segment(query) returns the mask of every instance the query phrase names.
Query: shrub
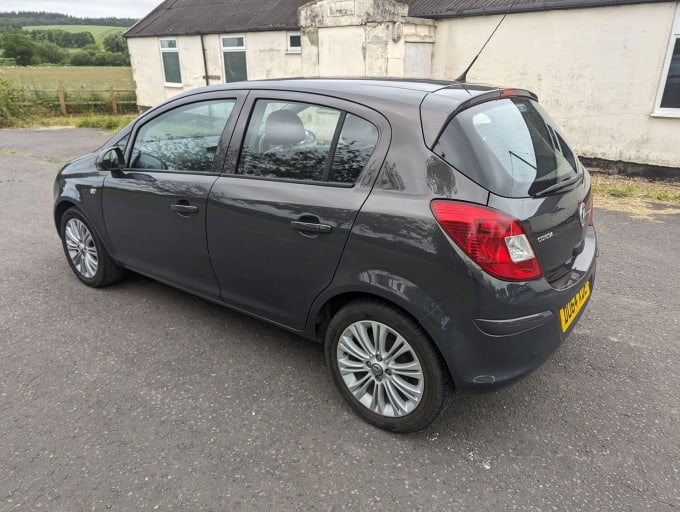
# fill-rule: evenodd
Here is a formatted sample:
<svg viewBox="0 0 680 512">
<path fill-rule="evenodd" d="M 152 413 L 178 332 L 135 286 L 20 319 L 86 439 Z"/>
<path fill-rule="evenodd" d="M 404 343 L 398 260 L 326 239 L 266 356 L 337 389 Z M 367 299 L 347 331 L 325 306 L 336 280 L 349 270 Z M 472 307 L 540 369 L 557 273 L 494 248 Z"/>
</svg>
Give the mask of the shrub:
<svg viewBox="0 0 680 512">
<path fill-rule="evenodd" d="M 71 65 L 76 66 L 91 66 L 93 62 L 93 53 L 86 51 L 79 51 L 70 56 L 70 61 Z"/>
<path fill-rule="evenodd" d="M 128 54 L 128 47 L 127 42 L 124 36 L 120 33 L 112 33 L 105 37 L 102 43 L 106 51 L 113 53 L 119 53 Z"/>
<path fill-rule="evenodd" d="M 123 116 L 89 116 L 78 119 L 75 124 L 78 127 L 100 128 L 115 131 L 119 130 L 125 126 L 137 116 L 131 115 L 125 115 Z"/>
<path fill-rule="evenodd" d="M 36 55 L 36 44 L 27 36 L 16 34 L 10 34 L 5 36 L 3 41 L 4 57 L 9 58 L 14 58 L 18 66 L 29 66 Z"/>
<path fill-rule="evenodd" d="M 129 57 L 121 53 L 81 51 L 72 55 L 71 58 L 70 63 L 75 66 L 129 66 Z"/>
<path fill-rule="evenodd" d="M 21 104 L 26 101 L 26 93 L 23 88 L 8 80 L 0 79 L 0 126 L 8 126 L 13 118 L 17 118 L 23 115 L 26 108 Z"/>
<path fill-rule="evenodd" d="M 36 55 L 42 64 L 43 63 L 62 64 L 68 61 L 68 52 L 53 43 L 47 42 L 42 42 L 35 45 Z"/>
</svg>

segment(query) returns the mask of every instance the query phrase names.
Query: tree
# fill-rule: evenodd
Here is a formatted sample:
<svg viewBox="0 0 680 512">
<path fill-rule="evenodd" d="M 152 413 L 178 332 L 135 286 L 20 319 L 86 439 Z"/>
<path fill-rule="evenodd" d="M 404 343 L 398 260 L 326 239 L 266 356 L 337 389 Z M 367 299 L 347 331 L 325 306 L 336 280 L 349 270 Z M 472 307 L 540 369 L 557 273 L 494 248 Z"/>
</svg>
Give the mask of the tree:
<svg viewBox="0 0 680 512">
<path fill-rule="evenodd" d="M 95 44 L 95 39 L 91 32 L 80 32 L 71 34 L 71 43 L 72 47 L 81 48 L 91 44 Z"/>
<path fill-rule="evenodd" d="M 5 36 L 3 42 L 4 56 L 8 58 L 14 58 L 17 65 L 24 66 L 30 65 L 36 54 L 36 45 L 30 38 L 30 37 L 18 34 L 10 34 Z"/>
<path fill-rule="evenodd" d="M 122 53 L 128 56 L 128 48 L 126 40 L 121 33 L 112 33 L 105 37 L 102 43 L 105 50 L 112 53 Z"/>
<path fill-rule="evenodd" d="M 14 25 L 0 25 L 0 48 L 4 47 L 3 46 L 4 37 L 10 34 L 18 34 L 23 33 L 22 27 Z"/>
<path fill-rule="evenodd" d="M 35 44 L 36 54 L 41 63 L 47 63 L 60 64 L 68 61 L 68 52 L 53 43 L 45 42 Z"/>
<path fill-rule="evenodd" d="M 86 51 L 78 51 L 71 56 L 70 63 L 74 66 L 88 66 L 92 65 L 93 57 L 93 53 Z"/>
</svg>

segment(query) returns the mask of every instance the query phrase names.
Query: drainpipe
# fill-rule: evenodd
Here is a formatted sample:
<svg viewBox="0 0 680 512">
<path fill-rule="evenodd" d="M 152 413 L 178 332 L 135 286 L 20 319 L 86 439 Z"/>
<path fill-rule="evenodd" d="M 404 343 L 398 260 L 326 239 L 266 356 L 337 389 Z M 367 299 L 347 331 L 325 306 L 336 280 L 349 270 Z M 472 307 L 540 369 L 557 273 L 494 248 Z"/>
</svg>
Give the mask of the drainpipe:
<svg viewBox="0 0 680 512">
<path fill-rule="evenodd" d="M 204 40 L 204 34 L 201 34 L 200 37 L 201 41 L 202 53 L 204 69 L 205 84 L 206 86 L 210 85 L 209 82 L 208 68 L 207 65 L 206 50 Z"/>
</svg>

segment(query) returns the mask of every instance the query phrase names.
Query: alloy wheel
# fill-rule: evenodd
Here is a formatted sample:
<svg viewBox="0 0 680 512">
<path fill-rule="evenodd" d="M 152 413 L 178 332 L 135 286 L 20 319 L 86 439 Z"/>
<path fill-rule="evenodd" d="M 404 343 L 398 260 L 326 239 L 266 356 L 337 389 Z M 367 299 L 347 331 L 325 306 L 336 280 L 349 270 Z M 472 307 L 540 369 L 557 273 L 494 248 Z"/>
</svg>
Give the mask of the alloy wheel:
<svg viewBox="0 0 680 512">
<path fill-rule="evenodd" d="M 424 376 L 421 364 L 414 350 L 405 338 L 389 326 L 376 321 L 365 320 L 352 323 L 343 332 L 337 345 L 336 356 L 337 365 L 344 384 L 357 401 L 374 413 L 387 417 L 402 417 L 414 411 L 422 400 L 424 389 Z"/>
<path fill-rule="evenodd" d="M 66 224 L 64 232 L 67 251 L 70 259 L 78 273 L 87 279 L 92 279 L 95 275 L 97 271 L 99 262 L 97 250 L 93 237 L 88 228 L 83 222 L 76 218 L 70 218 Z"/>
</svg>

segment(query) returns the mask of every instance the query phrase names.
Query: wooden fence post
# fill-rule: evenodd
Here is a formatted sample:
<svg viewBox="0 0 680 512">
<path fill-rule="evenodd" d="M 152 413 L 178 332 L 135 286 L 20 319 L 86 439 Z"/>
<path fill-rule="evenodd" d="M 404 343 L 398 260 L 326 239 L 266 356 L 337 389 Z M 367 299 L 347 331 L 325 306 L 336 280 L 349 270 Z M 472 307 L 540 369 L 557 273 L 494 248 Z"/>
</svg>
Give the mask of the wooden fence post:
<svg viewBox="0 0 680 512">
<path fill-rule="evenodd" d="M 118 112 L 116 100 L 116 94 L 112 86 L 110 86 L 109 90 L 110 98 L 111 102 L 112 112 L 116 116 Z"/>
<path fill-rule="evenodd" d="M 67 116 L 67 109 L 65 99 L 65 93 L 63 87 L 59 87 L 58 90 L 58 94 L 61 111 L 61 112 L 63 116 Z"/>
</svg>

